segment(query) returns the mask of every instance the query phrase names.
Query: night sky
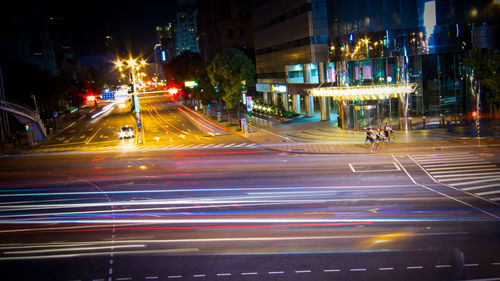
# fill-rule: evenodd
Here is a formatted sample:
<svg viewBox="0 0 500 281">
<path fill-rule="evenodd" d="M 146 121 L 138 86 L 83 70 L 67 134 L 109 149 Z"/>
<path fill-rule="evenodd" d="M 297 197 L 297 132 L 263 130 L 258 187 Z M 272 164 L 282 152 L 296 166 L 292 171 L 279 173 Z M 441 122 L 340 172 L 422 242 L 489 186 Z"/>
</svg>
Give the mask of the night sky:
<svg viewBox="0 0 500 281">
<path fill-rule="evenodd" d="M 109 35 L 113 37 L 113 40 L 120 53 L 126 52 L 128 53 L 132 52 L 134 56 L 143 55 L 147 56 L 148 52 L 152 52 L 156 39 L 155 27 L 159 25 L 166 25 L 174 19 L 176 11 L 181 10 L 187 7 L 195 7 L 196 0 L 174 0 L 154 1 L 150 0 L 134 1 L 99 1 L 95 0 L 74 2 L 75 1 L 66 1 L 54 0 L 52 1 L 56 11 L 64 16 L 69 25 L 72 30 L 71 34 L 76 49 L 81 55 L 92 54 L 97 54 L 101 52 L 105 36 Z"/>
</svg>

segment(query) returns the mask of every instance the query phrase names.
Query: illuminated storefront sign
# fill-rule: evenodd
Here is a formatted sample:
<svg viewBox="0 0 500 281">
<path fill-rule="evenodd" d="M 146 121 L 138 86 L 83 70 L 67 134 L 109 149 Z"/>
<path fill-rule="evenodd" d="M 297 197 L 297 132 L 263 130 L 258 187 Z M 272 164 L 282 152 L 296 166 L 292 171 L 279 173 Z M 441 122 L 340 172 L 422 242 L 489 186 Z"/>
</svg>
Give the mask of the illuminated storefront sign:
<svg viewBox="0 0 500 281">
<path fill-rule="evenodd" d="M 276 92 L 285 93 L 287 92 L 287 86 L 285 85 L 273 85 L 271 86 L 272 92 Z"/>
<path fill-rule="evenodd" d="M 416 90 L 418 84 L 410 83 L 408 84 L 396 84 L 388 85 L 366 86 L 344 87 L 329 87 L 308 89 L 306 90 L 310 96 L 321 97 L 332 97 L 336 100 L 378 100 L 392 98 L 396 98 L 400 95 L 412 93 Z"/>
</svg>

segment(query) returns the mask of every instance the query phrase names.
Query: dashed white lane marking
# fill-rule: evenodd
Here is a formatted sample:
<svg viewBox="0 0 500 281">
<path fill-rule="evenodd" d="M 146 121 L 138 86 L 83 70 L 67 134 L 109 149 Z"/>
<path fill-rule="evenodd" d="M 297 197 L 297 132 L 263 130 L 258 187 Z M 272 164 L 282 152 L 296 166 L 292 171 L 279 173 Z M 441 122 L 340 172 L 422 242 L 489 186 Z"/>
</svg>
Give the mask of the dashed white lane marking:
<svg viewBox="0 0 500 281">
<path fill-rule="evenodd" d="M 352 268 L 354 269 L 351 269 L 349 270 L 353 272 L 366 271 L 366 268 Z"/>
<path fill-rule="evenodd" d="M 464 264 L 464 266 L 469 267 L 475 267 L 480 265 L 476 263 L 474 264 Z"/>
<path fill-rule="evenodd" d="M 490 264 L 492 265 L 500 265 L 500 262 L 494 262 L 492 263 Z"/>
<path fill-rule="evenodd" d="M 284 271 L 271 271 L 273 272 L 268 272 L 268 274 L 284 274 Z"/>
<path fill-rule="evenodd" d="M 206 277 L 206 275 L 204 274 L 197 274 L 192 276 L 195 278 Z"/>
<path fill-rule="evenodd" d="M 156 276 L 149 276 L 144 278 L 147 280 L 157 279 L 160 277 Z"/>
<path fill-rule="evenodd" d="M 409 267 L 405 267 L 408 269 L 423 269 L 423 266 L 407 266 Z"/>
<path fill-rule="evenodd" d="M 91 281 L 103 281 L 106 279 L 94 279 Z M 117 278 L 117 280 L 118 280 L 118 279 Z"/>
<path fill-rule="evenodd" d="M 295 273 L 311 273 L 311 270 L 296 270 Z"/>
<path fill-rule="evenodd" d="M 322 271 L 324 272 L 340 272 L 340 269 L 326 269 L 324 270 Z"/>
<path fill-rule="evenodd" d="M 437 265 L 434 267 L 439 268 L 449 268 L 452 266 L 450 265 Z"/>
<path fill-rule="evenodd" d="M 218 273 L 217 276 L 231 276 L 231 273 Z"/>
<path fill-rule="evenodd" d="M 133 279 L 130 277 L 126 277 L 124 278 L 117 278 L 116 280 L 120 281 L 131 280 Z"/>
<path fill-rule="evenodd" d="M 181 278 L 183 277 L 179 275 L 175 275 L 173 276 L 169 276 L 166 278 L 170 279 Z"/>
<path fill-rule="evenodd" d="M 258 275 L 258 273 L 256 272 L 244 272 L 240 274 L 244 276 L 247 275 Z"/>
<path fill-rule="evenodd" d="M 384 268 L 379 268 L 380 271 L 384 271 L 393 270 L 395 269 L 392 267 L 382 267 Z"/>
<path fill-rule="evenodd" d="M 109 268 L 109 273 L 108 271 L 109 275 L 112 275 L 113 269 L 114 268 Z"/>
</svg>

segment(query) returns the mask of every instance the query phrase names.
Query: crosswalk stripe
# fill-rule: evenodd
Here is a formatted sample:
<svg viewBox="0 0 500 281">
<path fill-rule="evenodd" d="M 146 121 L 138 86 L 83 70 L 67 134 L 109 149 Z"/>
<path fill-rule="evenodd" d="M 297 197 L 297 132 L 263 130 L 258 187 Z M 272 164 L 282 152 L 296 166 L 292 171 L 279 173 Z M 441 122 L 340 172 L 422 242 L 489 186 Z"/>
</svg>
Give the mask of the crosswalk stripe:
<svg viewBox="0 0 500 281">
<path fill-rule="evenodd" d="M 479 183 L 487 182 L 496 181 L 500 179 L 500 175 L 499 177 L 494 177 L 486 179 L 475 181 L 470 182 L 452 183 L 448 184 L 451 186 L 458 186 L 474 184 Z M 470 178 L 465 178 L 468 179 L 477 179 L 477 177 L 472 177 Z"/>
<path fill-rule="evenodd" d="M 452 163 L 458 161 L 478 160 L 481 158 L 474 156 L 470 156 L 472 157 L 462 158 L 455 158 L 441 159 L 435 158 L 437 159 L 422 160 L 418 161 L 423 164 L 440 163 L 447 163 L 451 162 Z"/>
<path fill-rule="evenodd" d="M 438 154 L 428 154 L 412 155 L 413 158 L 416 159 L 415 157 L 436 157 L 440 156 L 455 155 L 470 155 L 470 153 L 458 152 L 454 153 Z"/>
<path fill-rule="evenodd" d="M 487 175 L 494 176 L 500 176 L 500 173 L 496 172 L 486 172 L 484 173 L 476 173 L 458 174 L 438 175 L 434 176 L 436 178 L 452 177 L 456 177 L 473 176 L 489 176 Z"/>
<path fill-rule="evenodd" d="M 474 162 L 456 163 L 451 163 L 433 164 L 429 165 L 427 164 L 422 164 L 422 166 L 426 168 L 437 167 L 443 167 L 460 166 L 464 165 L 481 164 L 489 164 L 492 162 L 480 161 L 479 160 Z"/>
<path fill-rule="evenodd" d="M 437 168 L 433 168 L 427 169 L 425 170 L 432 171 L 451 170 L 457 169 L 474 168 L 483 168 L 496 167 L 496 165 L 475 165 L 471 166 L 467 166 L 453 167 Z M 434 173 L 436 172 L 431 172 Z"/>
<path fill-rule="evenodd" d="M 500 193 L 500 190 L 496 190 L 492 191 L 482 192 L 475 193 L 480 196 L 487 195 L 495 194 Z"/>
<path fill-rule="evenodd" d="M 464 170 L 457 169 L 453 171 L 435 171 L 431 172 L 432 175 L 437 174 L 443 174 L 453 172 L 476 172 L 493 171 L 499 171 L 500 173 L 500 168 L 486 168 L 488 169 L 482 168 L 472 168 Z"/>
<path fill-rule="evenodd" d="M 473 190 L 483 189 L 493 187 L 500 187 L 500 183 L 494 183 L 496 184 L 491 184 L 478 186 L 462 188 L 462 190 L 468 191 Z"/>
</svg>

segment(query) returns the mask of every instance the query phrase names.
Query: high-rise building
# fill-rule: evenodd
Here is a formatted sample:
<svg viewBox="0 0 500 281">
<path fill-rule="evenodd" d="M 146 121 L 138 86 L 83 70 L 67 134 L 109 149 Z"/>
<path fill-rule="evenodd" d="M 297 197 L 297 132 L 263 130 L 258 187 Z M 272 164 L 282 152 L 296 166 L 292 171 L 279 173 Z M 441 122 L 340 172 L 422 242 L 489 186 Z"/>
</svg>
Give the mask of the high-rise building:
<svg viewBox="0 0 500 281">
<path fill-rule="evenodd" d="M 253 0 L 252 7 L 254 29 L 257 78 L 256 91 L 261 94 L 264 103 L 282 106 L 286 111 L 303 112 L 308 116 L 313 116 L 315 107 L 326 100 L 321 99 L 312 99 L 303 89 L 319 85 L 322 79 L 326 62 L 328 58 L 328 33 L 326 0 L 281 0 L 273 1 Z"/>
<path fill-rule="evenodd" d="M 178 12 L 174 23 L 175 37 L 175 41 L 176 55 L 179 55 L 182 51 L 186 50 L 190 50 L 195 52 L 199 51 L 198 45 L 197 30 L 197 10 L 191 10 L 189 9 L 183 12 Z"/>
<path fill-rule="evenodd" d="M 198 12 L 198 35 L 199 39 L 200 53 L 206 62 L 210 63 L 215 58 L 216 54 L 227 48 L 236 48 L 241 50 L 253 61 L 255 61 L 254 44 L 254 35 L 252 21 L 251 4 L 251 0 L 197 0 Z"/>
<path fill-rule="evenodd" d="M 445 122 L 463 123 L 477 106 L 476 95 L 471 90 L 471 69 L 466 67 L 465 61 L 473 47 L 486 48 L 500 48 L 500 4 L 487 0 L 470 1 L 462 0 L 453 1 L 439 0 L 328 0 L 329 30 L 330 40 L 329 49 L 330 53 L 325 83 L 337 86 L 322 90 L 321 95 L 335 102 L 335 111 L 343 121 L 338 125 L 344 128 L 359 129 L 370 127 L 379 127 L 386 122 L 392 123 L 394 127 L 403 129 L 420 128 L 439 125 L 443 126 Z M 364 92 L 354 96 L 349 95 L 351 86 L 360 86 L 365 88 Z M 410 87 L 404 92 L 400 92 L 405 87 Z"/>
<path fill-rule="evenodd" d="M 175 56 L 177 52 L 176 50 L 175 37 L 174 31 L 172 23 L 167 24 L 169 25 L 161 26 L 157 26 L 156 28 L 157 42 L 154 48 L 154 63 L 155 67 L 154 71 L 156 75 L 163 79 L 164 79 L 165 70 L 164 69 L 165 65 L 169 62 L 171 58 Z"/>
</svg>

